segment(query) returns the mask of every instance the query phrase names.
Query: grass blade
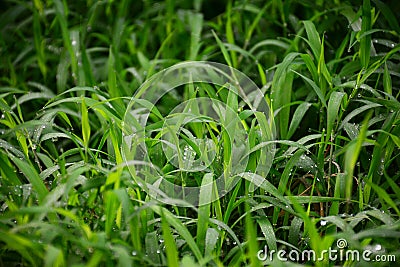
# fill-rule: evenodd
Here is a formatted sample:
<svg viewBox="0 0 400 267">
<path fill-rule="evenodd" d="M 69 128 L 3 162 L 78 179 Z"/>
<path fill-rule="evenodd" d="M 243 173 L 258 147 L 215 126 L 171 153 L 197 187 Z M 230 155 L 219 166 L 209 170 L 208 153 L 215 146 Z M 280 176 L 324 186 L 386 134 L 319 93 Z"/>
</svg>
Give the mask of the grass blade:
<svg viewBox="0 0 400 267">
<path fill-rule="evenodd" d="M 368 126 L 368 121 L 371 116 L 371 113 L 369 113 L 364 120 L 359 134 L 355 141 L 355 142 L 350 143 L 348 149 L 346 150 L 345 157 L 345 163 L 346 183 L 345 181 L 346 187 L 346 192 L 345 196 L 348 203 L 350 202 L 352 194 L 353 175 L 356 163 L 358 159 L 361 149 L 366 137 Z"/>
<path fill-rule="evenodd" d="M 178 252 L 176 246 L 176 244 L 172 235 L 171 230 L 165 217 L 163 213 L 162 212 L 161 219 L 163 236 L 165 244 L 168 266 L 178 267 L 179 265 L 178 256 Z"/>
<path fill-rule="evenodd" d="M 330 97 L 329 99 L 327 113 L 327 129 L 326 136 L 332 140 L 331 134 L 333 129 L 334 129 L 334 124 L 338 116 L 338 112 L 342 101 L 342 99 L 345 94 L 341 92 L 333 92 Z"/>
<path fill-rule="evenodd" d="M 212 196 L 214 195 L 213 190 L 213 174 L 205 174 L 202 180 L 202 185 L 200 189 L 199 204 L 198 212 L 197 227 L 197 233 L 196 237 L 198 248 L 199 246 L 200 251 L 205 251 L 206 237 L 207 232 L 208 228 L 208 222 L 210 215 L 210 204 L 212 200 Z"/>
<path fill-rule="evenodd" d="M 370 34 L 366 34 L 361 38 L 360 42 L 360 46 L 359 50 L 361 65 L 364 69 L 367 69 L 369 65 L 371 48 L 371 36 Z M 371 7 L 370 0 L 363 0 L 362 11 L 362 22 L 360 34 L 366 33 L 366 32 L 370 31 L 372 26 L 371 23 Z"/>
<path fill-rule="evenodd" d="M 17 166 L 25 176 L 32 185 L 35 190 L 38 194 L 38 199 L 40 204 L 41 203 L 43 199 L 44 200 L 48 193 L 48 190 L 45 185 L 40 176 L 34 167 L 29 163 L 12 155 L 9 155 L 11 159 Z"/>
</svg>

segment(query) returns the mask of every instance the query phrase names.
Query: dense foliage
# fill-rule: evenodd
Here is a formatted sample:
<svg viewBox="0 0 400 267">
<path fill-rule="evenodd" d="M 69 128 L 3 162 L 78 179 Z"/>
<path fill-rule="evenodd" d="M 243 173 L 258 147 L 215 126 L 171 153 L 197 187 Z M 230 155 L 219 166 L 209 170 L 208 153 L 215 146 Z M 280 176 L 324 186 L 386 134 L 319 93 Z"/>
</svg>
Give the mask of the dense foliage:
<svg viewBox="0 0 400 267">
<path fill-rule="evenodd" d="M 35 0 L 31 1 L 2 1 L 0 36 L 0 265 L 35 266 L 115 266 L 197 266 L 256 266 L 267 264 L 256 258 L 259 250 L 297 249 L 321 252 L 338 246 L 337 239 L 346 240 L 346 249 L 371 250 L 374 254 L 393 255 L 400 261 L 400 105 L 399 101 L 400 75 L 400 9 L 397 1 L 323 1 L 241 0 L 237 1 L 179 0 L 154 1 L 150 0 L 94 1 Z M 252 79 L 262 92 L 273 113 L 268 123 L 276 128 L 272 165 L 257 189 L 247 179 L 240 179 L 226 195 L 209 204 L 206 200 L 214 191 L 200 191 L 200 206 L 182 207 L 154 199 L 137 179 L 130 163 L 125 160 L 123 150 L 126 111 L 132 97 L 144 82 L 160 71 L 181 61 L 217 61 L 239 70 Z M 146 129 L 152 133 L 144 138 L 150 157 L 164 179 L 178 180 L 182 186 L 197 186 L 229 172 L 231 140 L 223 129 L 230 127 L 226 121 L 217 125 L 208 119 L 187 124 L 187 130 L 180 141 L 193 159 L 199 157 L 201 146 L 192 139 L 207 136 L 215 148 L 215 157 L 206 170 L 192 171 L 178 169 L 163 152 L 163 134 L 159 128 L 178 104 L 203 96 L 224 102 L 242 122 L 251 154 L 245 168 L 248 173 L 255 172 L 264 159 L 262 138 L 263 120 L 225 87 L 199 83 L 180 87 L 163 97 L 152 110 Z M 325 259 L 320 261 L 300 260 L 297 264 L 366 266 L 364 262 Z M 388 261 L 367 263 L 382 266 L 397 264 Z M 296 265 L 275 259 L 272 265 Z"/>
</svg>

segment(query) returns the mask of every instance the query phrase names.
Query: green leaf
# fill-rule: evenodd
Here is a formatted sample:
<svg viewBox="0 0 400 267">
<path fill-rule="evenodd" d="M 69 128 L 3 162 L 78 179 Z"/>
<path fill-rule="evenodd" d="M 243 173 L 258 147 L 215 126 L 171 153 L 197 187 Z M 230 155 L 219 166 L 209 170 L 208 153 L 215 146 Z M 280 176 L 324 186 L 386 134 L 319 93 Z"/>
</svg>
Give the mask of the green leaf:
<svg viewBox="0 0 400 267">
<path fill-rule="evenodd" d="M 189 13 L 186 15 L 190 18 L 188 18 L 189 24 L 191 28 L 191 36 L 190 49 L 190 53 L 188 59 L 191 60 L 196 60 L 201 44 L 201 33 L 203 25 L 203 15 L 199 13 Z"/>
<path fill-rule="evenodd" d="M 199 203 L 198 213 L 197 226 L 197 242 L 198 246 L 201 251 L 205 251 L 206 233 L 207 235 L 209 216 L 210 218 L 210 203 L 212 202 L 212 198 L 214 194 L 213 191 L 214 184 L 213 181 L 213 175 L 209 173 L 204 175 L 201 186 L 200 190 Z"/>
<path fill-rule="evenodd" d="M 321 54 L 321 42 L 318 31 L 317 31 L 313 22 L 311 21 L 303 21 L 303 23 L 305 27 L 308 39 L 310 46 L 311 49 L 315 58 L 315 59 L 319 59 Z"/>
<path fill-rule="evenodd" d="M 163 214 L 165 219 L 168 223 L 170 225 L 175 228 L 175 229 L 181 236 L 185 241 L 187 244 L 191 249 L 194 255 L 197 259 L 199 262 L 202 258 L 202 254 L 200 250 L 189 231 L 183 223 L 174 215 L 166 209 L 162 207 L 158 206 L 151 206 L 151 209 L 155 212 L 160 215 Z"/>
<path fill-rule="evenodd" d="M 327 107 L 325 97 L 323 93 L 320 88 L 319 88 L 315 82 L 303 75 L 293 70 L 291 71 L 295 73 L 304 79 L 312 88 L 319 98 L 321 102 L 324 107 Z"/>
<path fill-rule="evenodd" d="M 11 159 L 17 166 L 25 176 L 32 185 L 35 190 L 38 194 L 38 199 L 40 204 L 41 203 L 43 199 L 44 200 L 48 193 L 48 191 L 40 176 L 36 170 L 31 164 L 16 157 L 10 154 L 9 156 Z"/>
<path fill-rule="evenodd" d="M 60 249 L 53 246 L 49 245 L 47 249 L 47 251 L 45 261 L 45 265 L 46 267 L 61 266 L 65 266 L 65 263 L 63 253 Z"/>
<path fill-rule="evenodd" d="M 364 120 L 359 134 L 355 141 L 350 143 L 349 144 L 345 154 L 345 163 L 346 183 L 345 181 L 346 187 L 346 192 L 345 196 L 348 202 L 351 200 L 352 195 L 353 175 L 355 167 L 357 161 L 363 144 L 365 140 L 368 128 L 368 121 L 371 116 L 371 113 L 369 113 Z"/>
<path fill-rule="evenodd" d="M 213 228 L 208 228 L 207 231 L 206 235 L 205 248 L 205 255 L 207 256 L 212 255 L 213 252 L 215 248 L 219 238 L 219 234 L 217 230 Z"/>
<path fill-rule="evenodd" d="M 293 76 L 292 71 L 293 61 L 301 54 L 297 53 L 289 53 L 279 65 L 274 75 L 272 83 L 271 93 L 271 97 L 272 107 L 275 112 L 284 107 L 288 105 L 291 101 L 292 90 Z M 276 118 L 279 127 L 280 135 L 282 139 L 286 139 L 289 123 L 290 111 L 289 106 L 280 110 Z"/>
<path fill-rule="evenodd" d="M 177 250 L 175 241 L 172 235 L 171 230 L 165 217 L 163 213 L 162 213 L 161 217 L 162 229 L 165 246 L 166 254 L 167 258 L 168 266 L 172 266 L 175 267 L 179 266 L 178 256 L 178 252 Z"/>
<path fill-rule="evenodd" d="M 362 67 L 366 69 L 368 68 L 369 64 L 371 48 L 371 36 L 369 33 L 368 35 L 364 35 L 360 40 L 360 45 L 359 52 L 361 64 Z M 370 31 L 372 26 L 371 21 L 371 7 L 370 0 L 363 0 L 362 11 L 362 22 L 360 34 L 366 33 L 366 32 Z"/>
<path fill-rule="evenodd" d="M 145 241 L 146 249 L 146 253 L 151 261 L 154 263 L 152 264 L 160 264 L 160 260 L 159 239 L 157 234 L 154 230 L 153 232 L 149 232 L 146 234 Z"/>
<path fill-rule="evenodd" d="M 260 227 L 266 241 L 268 245 L 268 249 L 269 251 L 274 250 L 276 251 L 277 249 L 277 242 L 274 229 L 271 223 L 267 217 L 265 217 L 257 220 L 257 222 Z"/>
<path fill-rule="evenodd" d="M 85 99 L 83 98 L 82 97 L 81 108 L 81 112 L 82 128 L 82 132 L 83 142 L 86 150 L 87 148 L 88 150 L 89 144 L 91 131 L 90 126 L 88 114 L 88 110 L 85 103 Z"/>
<path fill-rule="evenodd" d="M 390 26 L 390 28 L 395 30 L 399 35 L 400 32 L 400 27 L 398 19 L 394 13 L 392 11 L 390 7 L 383 2 L 379 0 L 372 0 L 382 13 L 385 18 L 388 22 Z"/>
<path fill-rule="evenodd" d="M 231 58 L 227 50 L 222 42 L 219 38 L 217 34 L 213 31 L 212 32 L 212 33 L 217 42 L 218 45 L 222 53 L 227 64 L 231 67 L 233 66 L 232 63 Z"/>
<path fill-rule="evenodd" d="M 397 204 L 393 201 L 390 195 L 381 187 L 375 184 L 368 180 L 365 180 L 366 183 L 378 194 L 379 198 L 381 201 L 385 201 L 388 205 L 396 211 L 397 215 L 400 215 L 400 211 Z"/>
<path fill-rule="evenodd" d="M 383 77 L 383 82 L 384 90 L 387 94 L 392 95 L 392 82 L 389 70 L 387 64 L 387 62 L 385 62 L 385 65 Z"/>
<path fill-rule="evenodd" d="M 292 118 L 289 129 L 287 134 L 287 138 L 290 139 L 295 132 L 296 131 L 309 108 L 312 104 L 311 103 L 303 102 L 297 107 L 292 117 Z"/>
<path fill-rule="evenodd" d="M 344 95 L 345 95 L 345 93 L 339 92 L 333 92 L 330 97 L 329 99 L 327 113 L 327 130 L 326 134 L 327 138 L 331 138 L 331 134 L 333 129 L 334 129 L 334 124 L 338 116 L 338 112 Z"/>
</svg>

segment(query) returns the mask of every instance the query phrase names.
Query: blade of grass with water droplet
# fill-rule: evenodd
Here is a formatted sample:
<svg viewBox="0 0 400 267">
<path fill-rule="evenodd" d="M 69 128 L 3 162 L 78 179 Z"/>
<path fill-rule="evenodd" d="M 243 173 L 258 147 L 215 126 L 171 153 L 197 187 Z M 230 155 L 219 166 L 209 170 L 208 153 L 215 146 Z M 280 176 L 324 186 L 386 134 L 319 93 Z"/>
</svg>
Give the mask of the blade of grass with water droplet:
<svg viewBox="0 0 400 267">
<path fill-rule="evenodd" d="M 383 81 L 384 91 L 390 95 L 392 95 L 392 82 L 389 70 L 386 61 L 385 64 L 383 77 Z"/>
<path fill-rule="evenodd" d="M 200 261 L 202 258 L 202 254 L 200 250 L 188 229 L 187 228 L 176 216 L 166 209 L 162 207 L 158 206 L 151 206 L 151 209 L 156 213 L 160 215 L 163 214 L 164 217 L 168 224 L 175 228 L 175 229 L 185 241 L 190 248 L 197 260 Z"/>
<path fill-rule="evenodd" d="M 172 266 L 176 267 L 179 266 L 178 256 L 178 252 L 176 246 L 176 244 L 167 221 L 167 220 L 162 212 L 161 214 L 161 218 L 162 230 L 164 241 L 166 253 L 167 258 L 168 266 Z"/>
<path fill-rule="evenodd" d="M 309 44 L 312 51 L 315 59 L 317 59 L 320 57 L 321 53 L 321 42 L 318 31 L 317 31 L 313 22 L 311 21 L 303 21 L 303 23 L 305 27 L 308 39 Z"/>
<path fill-rule="evenodd" d="M 312 88 L 319 98 L 321 102 L 321 104 L 325 107 L 327 107 L 324 93 L 321 90 L 314 81 L 294 70 L 290 70 L 295 73 L 305 80 Z"/>
<path fill-rule="evenodd" d="M 300 237 L 300 233 L 303 223 L 302 219 L 298 217 L 294 217 L 290 225 L 289 229 L 288 240 L 291 244 L 295 245 L 299 245 L 298 244 Z"/>
<path fill-rule="evenodd" d="M 346 188 L 345 195 L 346 199 L 349 203 L 352 197 L 352 191 L 354 169 L 360 153 L 363 144 L 365 140 L 368 128 L 368 122 L 370 118 L 372 113 L 370 112 L 365 118 L 361 127 L 360 132 L 355 141 L 349 143 L 348 147 L 345 154 L 345 171 L 346 175 L 345 180 Z"/>
<path fill-rule="evenodd" d="M 117 210 L 119 206 L 119 202 L 117 197 L 113 191 L 107 191 L 104 193 L 105 203 L 105 232 L 107 236 L 111 236 L 111 232 L 112 232 L 116 217 L 117 217 Z"/>
<path fill-rule="evenodd" d="M 259 250 L 257 240 L 257 232 L 256 228 L 253 223 L 253 218 L 251 217 L 250 208 L 248 204 L 246 202 L 246 210 L 247 210 L 245 218 L 245 226 L 246 240 L 248 244 L 247 255 L 247 256 L 250 260 L 250 266 L 254 267 L 259 266 L 261 266 L 259 259 L 257 257 L 257 253 Z"/>
<path fill-rule="evenodd" d="M 188 59 L 191 60 L 196 60 L 199 51 L 201 46 L 201 38 L 200 40 L 203 23 L 203 14 L 196 13 L 194 14 L 190 14 L 189 24 L 191 28 L 191 36 L 190 47 L 190 51 Z"/>
<path fill-rule="evenodd" d="M 271 87 L 271 95 L 272 107 L 274 111 L 275 111 L 288 104 L 291 102 L 293 75 L 291 68 L 293 61 L 301 54 L 297 53 L 289 53 L 285 58 L 279 65 L 274 75 Z M 278 125 L 281 138 L 284 139 L 286 138 L 289 125 L 290 110 L 288 107 L 281 110 L 276 117 L 276 120 Z"/>
<path fill-rule="evenodd" d="M 81 103 L 81 111 L 82 129 L 82 136 L 85 149 L 86 151 L 87 149 L 88 151 L 91 132 L 91 131 L 88 114 L 88 110 L 86 106 L 85 100 L 86 99 L 82 98 Z"/>
<path fill-rule="evenodd" d="M 295 132 L 296 131 L 309 108 L 312 104 L 311 103 L 303 102 L 297 107 L 292 117 L 287 135 L 287 138 L 290 139 Z"/>
<path fill-rule="evenodd" d="M 205 242 L 205 255 L 208 256 L 212 255 L 213 252 L 215 248 L 219 238 L 219 234 L 217 230 L 213 228 L 208 228 L 206 233 Z"/>
<path fill-rule="evenodd" d="M 157 265 L 161 264 L 160 259 L 160 251 L 158 245 L 158 239 L 157 234 L 154 230 L 153 232 L 148 232 L 146 235 L 145 240 L 146 254 L 152 262 L 152 264 Z"/>
<path fill-rule="evenodd" d="M 327 113 L 327 129 L 326 134 L 327 138 L 331 139 L 331 134 L 334 128 L 334 124 L 336 120 L 338 117 L 338 113 L 342 100 L 342 99 L 345 94 L 346 93 L 338 92 L 332 92 L 329 99 Z"/>
<path fill-rule="evenodd" d="M 376 192 L 381 202 L 383 201 L 396 211 L 397 215 L 400 215 L 400 211 L 397 204 L 395 203 L 386 191 L 379 186 L 375 184 L 368 180 L 364 181 Z"/>
<path fill-rule="evenodd" d="M 197 227 L 197 233 L 196 237 L 198 248 L 199 246 L 200 251 L 205 251 L 205 243 L 206 235 L 208 227 L 208 222 L 210 215 L 210 208 L 212 200 L 213 194 L 214 196 L 213 189 L 213 175 L 210 173 L 208 173 L 203 176 L 201 187 L 200 189 L 199 204 L 198 212 Z"/>
<path fill-rule="evenodd" d="M 273 250 L 277 251 L 277 242 L 274 229 L 271 223 L 267 217 L 263 217 L 259 219 L 258 218 L 257 222 L 260 227 L 266 241 L 268 245 L 268 249 L 269 251 Z"/>
<path fill-rule="evenodd" d="M 12 155 L 9 155 L 12 161 L 13 161 L 26 177 L 33 187 L 38 194 L 38 199 L 40 204 L 42 202 L 41 201 L 45 199 L 45 198 L 48 193 L 48 191 L 40 176 L 34 167 L 28 162 L 22 160 Z"/>
<path fill-rule="evenodd" d="M 370 34 L 363 36 L 360 40 L 359 57 L 360 55 L 361 66 L 366 69 L 368 68 L 370 59 L 371 45 L 371 35 Z M 362 11 L 362 21 L 361 30 L 358 34 L 362 34 L 371 30 L 372 25 L 371 24 L 371 7 L 370 0 L 363 0 Z"/>
</svg>

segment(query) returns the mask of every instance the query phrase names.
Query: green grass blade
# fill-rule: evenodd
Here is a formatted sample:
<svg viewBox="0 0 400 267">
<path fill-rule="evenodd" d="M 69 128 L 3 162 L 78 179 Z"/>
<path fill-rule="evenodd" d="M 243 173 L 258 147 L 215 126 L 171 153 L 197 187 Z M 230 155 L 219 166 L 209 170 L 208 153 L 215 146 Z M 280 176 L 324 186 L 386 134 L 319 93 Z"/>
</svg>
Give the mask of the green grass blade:
<svg viewBox="0 0 400 267">
<path fill-rule="evenodd" d="M 17 166 L 25 176 L 32 185 L 35 190 L 38 194 L 38 199 L 40 204 L 41 203 L 43 199 L 44 200 L 48 193 L 48 190 L 45 185 L 40 176 L 34 167 L 29 163 L 12 155 L 9 155 L 11 159 Z"/>
<path fill-rule="evenodd" d="M 230 44 L 234 45 L 235 43 L 235 39 L 233 31 L 232 22 L 232 13 L 231 15 L 232 9 L 232 1 L 228 1 L 226 17 L 227 19 L 225 26 L 227 42 Z M 238 64 L 237 57 L 237 56 L 234 50 L 231 50 L 230 53 L 233 67 L 237 67 L 237 62 Z"/>
<path fill-rule="evenodd" d="M 177 250 L 175 241 L 172 235 L 171 230 L 165 217 L 163 213 L 161 216 L 162 229 L 165 246 L 166 254 L 167 258 L 168 266 L 178 267 L 179 265 L 178 256 L 178 252 Z"/>
<path fill-rule="evenodd" d="M 196 60 L 201 46 L 201 33 L 203 26 L 203 15 L 201 14 L 195 13 L 197 14 L 191 14 L 187 15 L 190 16 L 189 22 L 191 29 L 190 54 L 189 52 L 188 60 Z"/>
<path fill-rule="evenodd" d="M 277 242 L 276 237 L 273 226 L 267 217 L 265 217 L 257 220 L 257 222 L 260 227 L 266 241 L 268 245 L 268 249 L 269 251 L 273 250 L 277 251 Z"/>
<path fill-rule="evenodd" d="M 82 129 L 82 135 L 85 149 L 87 150 L 89 148 L 89 144 L 91 132 L 90 124 L 89 121 L 88 110 L 86 106 L 85 100 L 86 99 L 82 98 L 81 105 L 81 111 Z"/>
<path fill-rule="evenodd" d="M 197 233 L 196 237 L 198 248 L 199 246 L 200 251 L 205 251 L 206 236 L 208 228 L 208 222 L 210 215 L 210 204 L 212 200 L 213 194 L 214 196 L 213 189 L 213 174 L 205 174 L 202 180 L 202 184 L 200 189 L 199 204 L 198 212 L 197 227 Z"/>
<path fill-rule="evenodd" d="M 45 265 L 46 267 L 55 266 L 65 266 L 64 256 L 62 250 L 60 250 L 60 249 L 50 245 L 49 247 L 48 245 L 45 261 Z"/>
<path fill-rule="evenodd" d="M 289 53 L 285 58 L 282 63 L 280 63 L 274 75 L 271 88 L 271 95 L 272 107 L 274 111 L 276 111 L 285 106 L 291 102 L 292 88 L 293 76 L 291 68 L 293 64 L 293 61 L 300 55 L 297 53 Z M 276 118 L 277 123 L 281 138 L 286 140 L 289 124 L 290 108 L 285 108 L 280 110 Z"/>
<path fill-rule="evenodd" d="M 367 69 L 369 65 L 371 49 L 371 35 L 369 34 L 361 38 L 360 43 L 359 53 L 360 57 L 361 65 L 363 68 Z M 362 22 L 360 34 L 366 33 L 366 32 L 370 31 L 372 26 L 371 17 L 371 7 L 370 0 L 363 0 L 362 11 Z"/>
<path fill-rule="evenodd" d="M 315 59 L 319 59 L 321 54 L 321 42 L 318 31 L 317 31 L 313 22 L 311 21 L 303 21 L 303 23 L 305 27 L 309 43 L 311 49 L 315 58 Z"/>
<path fill-rule="evenodd" d="M 332 141 L 331 134 L 334 128 L 334 124 L 336 120 L 338 117 L 338 112 L 341 105 L 342 100 L 345 94 L 341 92 L 333 92 L 330 97 L 329 99 L 327 113 L 327 129 L 326 134 L 327 138 L 331 139 Z"/>
<path fill-rule="evenodd" d="M 321 90 L 314 81 L 303 75 L 293 70 L 291 71 L 295 73 L 298 75 L 306 81 L 312 88 L 317 95 L 320 100 L 322 105 L 325 107 L 327 107 L 324 93 Z"/>
<path fill-rule="evenodd" d="M 184 224 L 173 214 L 166 209 L 159 206 L 152 206 L 151 209 L 155 212 L 160 215 L 163 214 L 164 217 L 168 224 L 175 228 L 175 229 L 181 236 L 185 241 L 187 244 L 191 249 L 194 255 L 199 262 L 202 258 L 202 254 L 200 250 L 192 236 Z"/>
<path fill-rule="evenodd" d="M 298 128 L 301 123 L 301 122 L 309 108 L 312 104 L 307 102 L 303 102 L 297 107 L 292 117 L 287 135 L 287 137 L 289 140 Z"/>
<path fill-rule="evenodd" d="M 219 38 L 217 34 L 213 31 L 212 32 L 214 37 L 217 42 L 218 45 L 222 53 L 227 64 L 231 67 L 233 66 L 232 63 L 231 57 L 228 52 L 224 44 Z"/>
<path fill-rule="evenodd" d="M 366 180 L 366 183 L 378 194 L 379 198 L 381 201 L 385 201 L 388 205 L 396 211 L 397 215 L 400 215 L 400 211 L 397 204 L 395 203 L 387 192 L 379 186 L 375 184 L 368 180 Z"/>
<path fill-rule="evenodd" d="M 353 177 L 355 166 L 357 161 L 363 144 L 365 140 L 368 128 L 368 121 L 371 116 L 370 112 L 364 120 L 359 134 L 354 142 L 350 143 L 348 148 L 345 154 L 345 163 L 346 183 L 345 181 L 346 187 L 345 196 L 348 202 L 351 200 L 352 194 Z"/>
<path fill-rule="evenodd" d="M 385 64 L 383 78 L 383 82 L 384 90 L 387 94 L 392 95 L 392 82 L 390 73 L 386 61 Z"/>
<path fill-rule="evenodd" d="M 255 226 L 254 226 L 250 211 L 249 213 L 248 211 L 245 217 L 246 235 L 246 240 L 248 241 L 248 245 L 247 256 L 249 258 L 250 262 L 250 266 L 254 267 L 258 266 L 262 266 L 258 258 L 257 257 L 259 249 L 258 250 L 257 237 L 257 232 Z M 248 206 L 246 207 L 250 209 Z"/>
</svg>

